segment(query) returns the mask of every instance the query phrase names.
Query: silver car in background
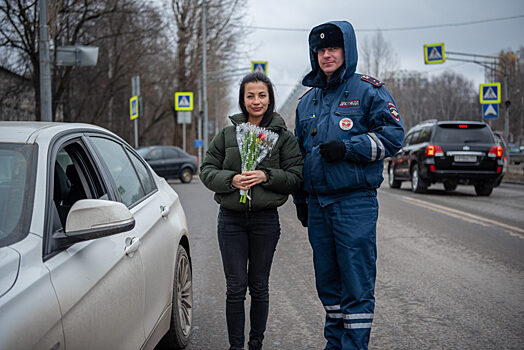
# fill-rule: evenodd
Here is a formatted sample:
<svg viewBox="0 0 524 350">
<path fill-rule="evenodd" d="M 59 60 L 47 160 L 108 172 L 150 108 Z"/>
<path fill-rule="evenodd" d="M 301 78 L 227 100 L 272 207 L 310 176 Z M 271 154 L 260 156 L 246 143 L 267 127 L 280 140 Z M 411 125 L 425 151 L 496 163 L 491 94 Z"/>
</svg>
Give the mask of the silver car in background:
<svg viewBox="0 0 524 350">
<path fill-rule="evenodd" d="M 192 319 L 192 280 L 189 236 L 186 219 L 178 195 L 163 178 L 158 177 L 138 154 L 118 136 L 102 128 L 85 124 L 22 122 L 0 122 L 0 349 L 151 349 L 155 347 L 182 348 L 188 344 Z"/>
</svg>

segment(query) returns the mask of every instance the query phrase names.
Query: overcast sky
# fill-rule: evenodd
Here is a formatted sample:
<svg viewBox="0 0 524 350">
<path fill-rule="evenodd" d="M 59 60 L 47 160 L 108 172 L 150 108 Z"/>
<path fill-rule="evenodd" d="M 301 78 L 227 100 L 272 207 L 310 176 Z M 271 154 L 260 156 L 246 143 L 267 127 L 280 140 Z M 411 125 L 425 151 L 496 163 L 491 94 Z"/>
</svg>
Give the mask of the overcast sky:
<svg viewBox="0 0 524 350">
<path fill-rule="evenodd" d="M 385 40 L 390 43 L 399 61 L 400 69 L 426 71 L 431 75 L 450 70 L 463 74 L 477 86 L 484 81 L 484 69 L 477 64 L 448 61 L 443 64 L 424 65 L 423 44 L 444 42 L 446 51 L 450 51 L 488 55 L 496 55 L 500 50 L 517 49 L 524 45 L 524 17 L 497 21 L 493 19 L 524 15 L 524 0 L 516 0 L 349 0 L 249 0 L 247 24 L 256 27 L 270 27 L 304 29 L 304 31 L 293 31 L 254 29 L 247 39 L 250 50 L 245 60 L 248 67 L 251 61 L 268 61 L 268 75 L 276 85 L 277 107 L 282 104 L 297 81 L 310 69 L 307 40 L 309 31 L 313 26 L 332 20 L 346 20 L 352 23 L 357 32 L 357 42 L 375 33 L 361 30 L 381 29 Z M 398 28 L 466 23 L 475 21 L 487 21 L 483 23 L 466 25 L 396 31 L 389 29 Z"/>
</svg>

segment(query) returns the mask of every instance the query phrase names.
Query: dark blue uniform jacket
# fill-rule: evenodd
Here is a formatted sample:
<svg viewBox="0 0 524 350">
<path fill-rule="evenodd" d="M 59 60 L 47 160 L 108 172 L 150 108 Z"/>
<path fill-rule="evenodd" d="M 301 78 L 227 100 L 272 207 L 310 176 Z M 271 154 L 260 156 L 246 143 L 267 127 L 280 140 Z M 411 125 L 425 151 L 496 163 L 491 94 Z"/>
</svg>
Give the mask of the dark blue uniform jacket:
<svg viewBox="0 0 524 350">
<path fill-rule="evenodd" d="M 296 112 L 295 135 L 305 157 L 304 172 L 304 188 L 306 192 L 318 196 L 324 205 L 342 199 L 352 192 L 359 190 L 376 190 L 383 180 L 383 159 L 396 153 L 401 147 L 404 135 L 402 122 L 393 98 L 380 81 L 367 76 L 355 73 L 358 58 L 355 33 L 353 27 L 348 22 L 329 22 L 339 27 L 343 33 L 345 58 L 345 64 L 336 71 L 328 82 L 319 67 L 317 59 L 317 53 L 310 49 L 310 56 L 312 71 L 303 78 L 302 85 L 314 87 L 300 99 Z M 319 154 L 319 144 L 335 139 L 343 141 L 346 147 L 345 160 L 338 162 L 329 163 Z M 297 195 L 294 202 L 302 202 L 303 196 Z"/>
</svg>

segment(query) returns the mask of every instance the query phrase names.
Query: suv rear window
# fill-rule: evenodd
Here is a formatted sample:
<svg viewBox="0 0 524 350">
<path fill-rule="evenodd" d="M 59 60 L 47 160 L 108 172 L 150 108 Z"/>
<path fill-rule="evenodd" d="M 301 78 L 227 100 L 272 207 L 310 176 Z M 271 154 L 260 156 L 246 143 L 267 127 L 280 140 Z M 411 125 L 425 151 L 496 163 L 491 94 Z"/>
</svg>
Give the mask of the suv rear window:
<svg viewBox="0 0 524 350">
<path fill-rule="evenodd" d="M 492 143 L 494 142 L 491 131 L 486 125 L 478 124 L 444 124 L 442 125 L 438 125 L 435 131 L 435 135 L 433 141 L 437 143 L 439 142 L 444 143 Z"/>
</svg>

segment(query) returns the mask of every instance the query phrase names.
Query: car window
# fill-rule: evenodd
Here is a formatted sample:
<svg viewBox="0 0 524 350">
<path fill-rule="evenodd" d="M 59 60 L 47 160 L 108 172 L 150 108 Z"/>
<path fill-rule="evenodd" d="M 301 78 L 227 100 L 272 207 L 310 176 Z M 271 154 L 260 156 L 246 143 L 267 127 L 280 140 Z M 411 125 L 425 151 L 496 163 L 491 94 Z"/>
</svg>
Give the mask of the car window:
<svg viewBox="0 0 524 350">
<path fill-rule="evenodd" d="M 132 153 L 126 150 L 128 155 L 131 160 L 140 179 L 144 188 L 145 194 L 149 194 L 156 188 L 153 180 L 145 165 Z"/>
<path fill-rule="evenodd" d="M 18 144 L 0 143 L 0 247 L 9 245 L 22 239 L 28 234 L 33 201 L 34 185 L 35 154 L 34 150 L 36 147 L 32 145 Z"/>
<path fill-rule="evenodd" d="M 418 143 L 422 143 L 429 142 L 430 138 L 430 128 L 426 127 L 421 130 L 419 136 Z"/>
<path fill-rule="evenodd" d="M 411 141 L 410 139 L 410 144 L 416 144 L 420 143 L 419 140 L 420 130 L 418 130 L 414 132 Z"/>
<path fill-rule="evenodd" d="M 162 149 L 160 148 L 154 148 L 147 156 L 147 158 L 150 160 L 159 160 L 163 158 L 162 151 Z"/>
<path fill-rule="evenodd" d="M 145 193 L 134 167 L 123 148 L 119 143 L 105 138 L 97 137 L 91 137 L 91 139 L 95 145 L 107 166 L 124 204 L 129 207 L 144 197 Z"/>
<path fill-rule="evenodd" d="M 165 148 L 164 151 L 164 157 L 167 158 L 179 158 L 182 156 L 181 153 L 181 152 L 174 148 Z"/>
<path fill-rule="evenodd" d="M 403 147 L 409 146 L 410 142 L 412 138 L 413 134 L 411 133 L 412 134 L 408 134 L 405 138 L 404 142 Z"/>
<path fill-rule="evenodd" d="M 109 199 L 107 190 L 93 164 L 88 156 L 82 143 L 77 139 L 66 143 L 59 150 L 56 154 L 52 175 L 53 189 L 53 200 L 54 208 L 52 208 L 52 231 L 55 232 L 64 230 L 68 213 L 75 202 L 82 199 Z"/>
<path fill-rule="evenodd" d="M 445 124 L 441 125 L 438 125 L 435 131 L 434 142 L 451 143 L 493 143 L 494 141 L 491 130 L 486 125 L 480 124 Z"/>
</svg>

